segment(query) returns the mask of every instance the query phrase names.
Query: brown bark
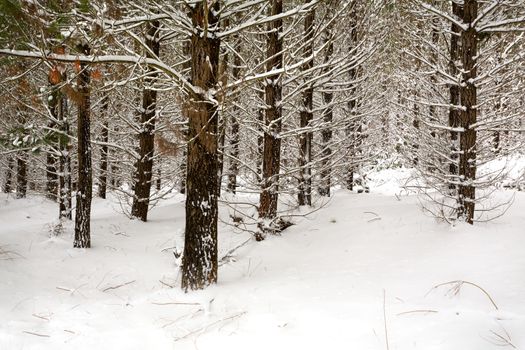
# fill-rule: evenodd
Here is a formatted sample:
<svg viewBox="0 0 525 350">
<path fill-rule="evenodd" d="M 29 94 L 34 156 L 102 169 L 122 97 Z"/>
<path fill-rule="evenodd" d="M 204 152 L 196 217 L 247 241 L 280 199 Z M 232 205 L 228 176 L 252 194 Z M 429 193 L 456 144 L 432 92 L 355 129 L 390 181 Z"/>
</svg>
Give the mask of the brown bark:
<svg viewBox="0 0 525 350">
<path fill-rule="evenodd" d="M 142 108 L 140 117 L 141 129 L 139 136 L 139 158 L 135 165 L 137 165 L 132 208 L 131 212 L 132 216 L 136 217 L 143 221 L 147 221 L 151 188 L 154 150 L 154 143 L 156 114 L 157 92 L 150 87 L 157 77 L 157 73 L 151 73 L 152 68 L 146 79 L 142 97 Z M 160 21 L 152 21 L 147 24 L 148 28 L 146 34 L 146 46 L 158 57 L 160 52 L 159 33 Z M 146 56 L 151 58 L 155 57 L 148 51 L 146 51 Z"/>
<path fill-rule="evenodd" d="M 189 138 L 187 156 L 187 185 L 185 242 L 182 266 L 182 289 L 187 290 L 202 289 L 211 284 L 216 283 L 218 267 L 217 238 L 218 198 L 218 142 L 217 138 L 218 124 L 218 106 L 203 94 L 191 94 L 189 102 L 185 108 L 189 122 L 188 134 Z M 191 77 L 193 85 L 204 91 L 209 91 L 217 88 L 220 47 L 220 40 L 211 31 L 218 25 L 219 2 L 215 2 L 212 8 L 208 9 L 207 1 L 201 1 L 193 5 L 190 14 L 194 29 L 191 38 Z"/>
<path fill-rule="evenodd" d="M 473 126 L 477 121 L 477 87 L 473 81 L 477 76 L 478 34 L 472 24 L 478 14 L 478 0 L 465 0 L 463 11 L 463 22 L 470 27 L 461 33 L 462 51 L 462 63 L 463 67 L 462 82 L 460 90 L 460 97 L 463 108 L 460 115 L 460 126 L 464 129 L 460 134 L 460 149 L 459 170 L 460 184 L 458 188 L 459 202 L 458 217 L 465 219 L 466 222 L 473 224 L 475 208 L 475 189 L 474 182 L 476 179 L 476 151 L 477 131 Z"/>
<path fill-rule="evenodd" d="M 300 170 L 298 194 L 298 203 L 300 206 L 307 205 L 311 205 L 312 201 L 312 195 L 311 191 L 312 183 L 312 171 L 311 167 L 312 157 L 312 147 L 313 133 L 308 129 L 313 118 L 313 88 L 309 82 L 302 94 L 302 109 L 300 112 L 300 126 L 301 130 L 300 139 L 300 149 L 299 164 Z M 311 9 L 305 17 L 304 28 L 304 38 L 306 43 L 303 56 L 308 57 L 313 55 L 314 35 L 314 31 L 315 10 Z M 301 68 L 303 72 L 311 70 L 314 64 L 313 57 L 312 59 L 304 64 Z M 306 74 L 304 79 L 308 80 L 311 78 L 311 74 Z M 311 2 L 311 0 L 305 0 L 305 4 Z"/>
<path fill-rule="evenodd" d="M 280 135 L 282 122 L 282 108 L 281 104 L 282 94 L 282 85 L 281 76 L 278 75 L 266 81 L 265 90 L 265 103 L 266 101 L 262 175 L 262 191 L 260 195 L 259 208 L 258 212 L 260 221 L 259 226 L 260 231 L 272 231 L 272 228 L 262 222 L 264 220 L 272 221 L 277 217 L 278 195 L 278 176 L 280 169 L 281 143 Z M 267 59 L 266 70 L 269 71 L 282 68 L 283 64 L 283 41 L 282 37 L 283 23 L 282 19 L 276 19 L 268 24 L 267 45 Z M 282 11 L 282 0 L 270 0 L 270 14 L 274 16 L 279 15 Z M 255 239 L 262 240 L 264 236 L 260 232 Z"/>
<path fill-rule="evenodd" d="M 56 164 L 56 158 L 54 154 L 54 148 L 58 143 L 58 137 L 56 137 L 56 133 L 52 131 L 53 138 L 51 139 L 52 145 L 46 156 L 46 197 L 51 200 L 55 201 L 57 200 L 58 182 L 58 178 Z M 53 120 L 50 121 L 48 126 L 51 130 L 55 128 L 59 113 L 59 100 L 60 92 L 58 89 L 57 85 L 50 81 L 51 92 L 48 104 Z"/>
<path fill-rule="evenodd" d="M 92 192 L 92 166 L 90 136 L 90 110 L 91 106 L 90 95 L 90 71 L 89 66 L 84 63 L 80 63 L 80 71 L 77 78 L 78 91 L 80 98 L 78 105 L 77 134 L 78 144 L 78 173 L 76 202 L 75 231 L 74 248 L 89 248 L 91 245 L 90 228 L 90 223 Z M 90 47 L 86 44 L 82 44 L 78 46 L 82 54 L 90 55 Z"/>
</svg>

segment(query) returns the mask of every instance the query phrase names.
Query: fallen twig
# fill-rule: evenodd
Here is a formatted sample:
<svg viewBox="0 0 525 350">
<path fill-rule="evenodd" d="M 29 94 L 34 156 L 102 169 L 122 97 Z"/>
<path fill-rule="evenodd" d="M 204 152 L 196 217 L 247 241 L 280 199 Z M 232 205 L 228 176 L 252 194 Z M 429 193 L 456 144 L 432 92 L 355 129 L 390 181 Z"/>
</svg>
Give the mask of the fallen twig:
<svg viewBox="0 0 525 350">
<path fill-rule="evenodd" d="M 118 285 L 114 286 L 112 286 L 108 287 L 102 290 L 102 292 L 107 292 L 105 291 L 117 289 L 119 288 L 133 283 L 137 281 L 135 280 L 131 281 Z"/>
<path fill-rule="evenodd" d="M 219 261 L 219 266 L 221 266 L 225 264 L 235 251 L 239 249 L 244 246 L 251 241 L 252 241 L 252 238 L 249 238 L 249 239 L 240 244 L 233 248 L 228 251 Z"/>
<path fill-rule="evenodd" d="M 413 313 L 438 313 L 438 311 L 434 310 L 411 310 L 413 311 L 409 311 L 398 313 L 397 316 Z"/>
<path fill-rule="evenodd" d="M 157 305 L 163 306 L 166 305 L 201 305 L 200 303 L 190 302 L 152 302 L 152 304 Z"/>
<path fill-rule="evenodd" d="M 198 329 L 190 332 L 185 335 L 181 337 L 176 338 L 174 341 L 178 341 L 188 337 L 194 334 L 198 333 L 202 331 L 205 331 L 211 327 L 222 322 L 237 318 L 247 313 L 245 311 L 219 320 L 218 320 Z"/>
<path fill-rule="evenodd" d="M 496 310 L 500 310 L 499 309 L 495 302 L 488 292 L 480 286 L 474 283 L 462 280 L 455 280 L 457 281 L 452 281 L 439 284 L 433 287 L 425 296 L 429 294 L 432 290 L 436 289 L 442 286 L 448 285 L 452 285 L 452 288 L 448 291 L 456 295 L 458 294 L 463 284 L 467 284 L 475 287 L 482 291 L 487 297 L 490 301 Z"/>
<path fill-rule="evenodd" d="M 161 280 L 159 280 L 160 283 L 170 288 L 174 288 L 175 286 L 169 284 Z"/>
<path fill-rule="evenodd" d="M 40 337 L 50 337 L 50 335 L 45 334 L 41 334 L 29 331 L 25 331 L 24 329 L 23 333 L 24 333 Z"/>
<path fill-rule="evenodd" d="M 36 314 L 32 314 L 33 317 L 39 318 L 44 320 L 49 321 L 49 318 Z"/>
</svg>

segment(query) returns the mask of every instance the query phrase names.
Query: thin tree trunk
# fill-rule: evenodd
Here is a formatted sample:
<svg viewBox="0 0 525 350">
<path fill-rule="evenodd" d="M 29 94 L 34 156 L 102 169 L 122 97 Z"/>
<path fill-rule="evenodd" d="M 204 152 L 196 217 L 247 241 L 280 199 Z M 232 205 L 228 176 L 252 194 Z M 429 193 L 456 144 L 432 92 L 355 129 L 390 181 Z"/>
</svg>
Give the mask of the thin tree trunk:
<svg viewBox="0 0 525 350">
<path fill-rule="evenodd" d="M 187 186 L 186 209 L 185 242 L 182 266 L 182 289 L 187 290 L 202 289 L 211 284 L 216 283 L 218 268 L 217 235 L 218 205 L 218 142 L 217 138 L 218 124 L 218 106 L 203 94 L 192 94 L 186 109 L 189 121 L 189 135 L 187 166 Z M 208 9 L 208 1 L 201 1 L 194 4 L 190 14 L 194 29 L 192 35 L 191 55 L 192 61 L 191 72 L 192 84 L 203 91 L 208 92 L 217 88 L 220 47 L 220 38 L 207 33 L 218 25 L 220 9 L 219 2 L 215 2 L 212 8 Z"/>
<path fill-rule="evenodd" d="M 346 182 L 346 188 L 352 192 L 354 185 L 354 174 L 356 171 L 356 157 L 359 150 L 359 146 L 361 136 L 360 133 L 361 129 L 360 120 L 357 120 L 358 92 L 357 82 L 358 76 L 358 72 L 357 67 L 351 68 L 349 73 L 350 85 L 350 91 L 351 95 L 348 103 L 348 107 L 350 115 L 350 122 L 346 130 L 349 141 L 349 154 L 350 158 L 348 163 Z M 354 8 L 351 13 L 350 32 L 350 51 L 356 48 L 358 40 L 357 15 L 356 11 Z"/>
<path fill-rule="evenodd" d="M 329 90 L 325 90 L 322 94 L 324 107 L 323 114 L 323 118 L 324 126 L 321 133 L 322 141 L 322 151 L 321 172 L 321 185 L 319 189 L 319 194 L 323 196 L 330 196 L 331 192 L 331 176 L 332 170 L 331 163 L 332 151 L 331 146 L 333 130 L 332 132 L 333 108 L 332 104 L 333 98 L 333 93 Z M 332 30 L 330 27 L 325 34 L 324 41 L 328 44 L 325 55 L 324 61 L 325 65 L 332 57 L 334 48 L 333 43 Z M 325 71 L 330 70 L 327 67 Z"/>
<path fill-rule="evenodd" d="M 459 73 L 457 66 L 461 58 L 460 38 L 461 32 L 461 28 L 455 24 L 452 24 L 451 32 L 450 55 L 450 62 L 449 64 L 451 76 L 457 77 Z M 450 105 L 453 106 L 449 111 L 449 118 L 448 123 L 449 127 L 456 129 L 460 126 L 460 111 L 459 109 L 460 101 L 459 80 L 457 84 L 452 84 L 449 89 L 450 99 Z M 457 189 L 454 183 L 458 182 L 458 166 L 457 162 L 458 156 L 458 134 L 455 130 L 450 132 L 451 148 L 451 159 L 452 161 L 449 166 L 449 171 L 452 176 L 452 182 L 449 186 L 452 196 L 456 196 Z M 459 18 L 463 18 L 463 11 L 462 6 L 452 1 L 452 10 L 454 15 Z"/>
<path fill-rule="evenodd" d="M 313 118 L 313 96 L 314 90 L 309 82 L 302 94 L 302 109 L 300 112 L 300 126 L 301 130 L 300 139 L 300 155 L 299 159 L 300 173 L 299 182 L 298 203 L 300 206 L 307 205 L 311 205 L 312 169 L 311 170 L 312 154 L 312 147 L 313 133 L 308 129 Z M 304 51 L 304 58 L 313 56 L 314 36 L 314 31 L 315 9 L 311 9 L 305 17 L 304 28 L 304 37 L 306 44 Z M 314 62 L 313 58 L 304 64 L 301 69 L 304 72 L 312 69 Z M 305 74 L 305 80 L 309 80 L 312 74 Z M 305 0 L 306 5 L 312 0 Z"/>
<path fill-rule="evenodd" d="M 78 92 L 80 95 L 80 99 L 78 107 L 77 133 L 78 145 L 78 174 L 76 200 L 75 231 L 74 248 L 88 248 L 91 246 L 90 227 L 90 223 L 92 192 L 92 166 L 90 136 L 90 111 L 91 107 L 90 94 L 90 71 L 89 66 L 84 63 L 80 63 L 80 71 L 77 78 Z M 82 54 L 90 55 L 90 48 L 87 44 L 79 45 Z"/>
<path fill-rule="evenodd" d="M 58 146 L 59 138 L 53 130 L 52 133 L 52 145 L 50 150 L 48 150 L 46 157 L 46 197 L 51 200 L 56 201 L 58 197 L 58 178 L 56 162 L 56 158 L 54 154 L 55 147 Z M 48 102 L 48 106 L 53 120 L 50 121 L 48 127 L 52 130 L 57 127 L 56 123 L 59 118 L 60 109 L 60 96 L 61 94 L 58 85 L 60 82 L 60 74 L 56 66 L 51 70 L 49 82 L 51 91 Z"/>
<path fill-rule="evenodd" d="M 469 224 L 473 224 L 475 208 L 475 187 L 474 182 L 476 179 L 476 151 L 477 133 L 475 126 L 477 119 L 477 89 L 475 81 L 477 77 L 478 35 L 477 31 L 471 26 L 478 14 L 478 0 L 465 0 L 463 11 L 463 20 L 464 24 L 469 25 L 468 29 L 463 31 L 461 35 L 463 76 L 460 92 L 460 96 L 462 107 L 460 125 L 464 131 L 460 133 L 460 151 L 459 170 L 460 184 L 458 190 L 460 206 L 459 204 L 458 216 L 465 219 Z"/>
<path fill-rule="evenodd" d="M 16 198 L 25 198 L 27 191 L 27 155 L 25 151 L 20 151 L 17 157 L 17 181 L 16 194 Z"/>
<path fill-rule="evenodd" d="M 109 105 L 109 99 L 108 95 L 105 95 L 102 102 L 102 109 L 103 117 L 105 120 L 102 126 L 101 137 L 101 142 L 103 143 L 100 150 L 100 172 L 98 182 L 98 197 L 105 199 L 107 190 L 108 160 L 108 153 L 109 131 L 109 117 L 107 113 Z"/>
<path fill-rule="evenodd" d="M 12 180 L 14 165 L 13 157 L 9 156 L 7 160 L 7 167 L 5 176 L 5 180 L 3 188 L 3 192 L 6 193 L 10 193 L 12 190 Z"/>
<path fill-rule="evenodd" d="M 239 156 L 240 130 L 239 117 L 240 109 L 234 106 L 231 121 L 231 128 L 230 145 L 231 153 L 228 180 L 228 191 L 235 194 L 237 186 L 237 178 L 239 170 L 239 164 L 238 160 Z M 240 55 L 240 43 L 236 47 L 237 54 L 235 55 L 232 70 L 233 80 L 235 81 L 239 79 L 241 75 L 241 67 L 242 63 Z"/>
<path fill-rule="evenodd" d="M 140 118 L 141 126 L 141 131 L 139 135 L 140 148 L 139 153 L 140 158 L 137 162 L 136 178 L 131 215 L 143 221 L 147 221 L 151 188 L 154 148 L 155 123 L 156 119 L 157 92 L 151 88 L 151 85 L 157 77 L 157 73 L 151 73 L 152 68 L 148 77 L 146 80 L 146 85 L 143 91 L 142 102 L 142 110 Z M 160 51 L 159 34 L 159 21 L 148 22 L 148 27 L 146 37 L 146 45 L 158 58 Z M 154 56 L 147 51 L 146 56 L 153 58 Z"/>
<path fill-rule="evenodd" d="M 59 144 L 59 149 L 60 155 L 58 160 L 59 162 L 59 173 L 58 177 L 59 185 L 59 194 L 58 198 L 59 204 L 59 217 L 72 220 L 72 201 L 71 190 L 72 186 L 71 173 L 71 163 L 69 139 L 70 128 L 67 116 L 67 100 L 64 94 L 60 93 L 58 103 L 59 101 L 58 116 L 58 128 L 60 129 Z M 65 79 L 65 75 L 61 78 Z"/>
<path fill-rule="evenodd" d="M 186 41 L 183 45 L 182 49 L 183 51 L 184 59 L 187 59 L 183 65 L 183 70 L 188 72 L 187 80 L 191 82 L 191 68 L 192 64 L 191 57 L 191 41 Z M 186 147 L 183 147 L 183 151 L 181 163 L 181 180 L 179 192 L 182 194 L 186 193 L 187 164 L 187 150 L 188 148 L 186 144 Z M 188 128 L 189 127 L 185 126 L 182 131 L 183 142 L 187 143 L 189 139 L 188 134 Z"/>
<path fill-rule="evenodd" d="M 266 221 L 273 222 L 277 216 L 278 196 L 278 188 L 281 152 L 281 140 L 280 136 L 282 121 L 282 108 L 281 104 L 282 94 L 282 81 L 279 75 L 267 81 L 265 87 L 265 100 L 266 104 L 265 117 L 265 125 L 263 159 L 262 174 L 262 191 L 260 195 L 259 208 L 258 212 L 260 221 L 259 226 L 259 232 L 256 237 L 257 240 L 265 239 L 263 234 L 266 230 L 270 232 L 274 230 L 273 225 L 263 222 Z M 269 71 L 280 69 L 283 65 L 283 41 L 282 37 L 283 25 L 282 19 L 278 18 L 268 24 L 267 45 L 267 59 L 266 70 Z M 283 12 L 282 0 L 270 0 L 270 15 L 277 16 Z"/>
</svg>

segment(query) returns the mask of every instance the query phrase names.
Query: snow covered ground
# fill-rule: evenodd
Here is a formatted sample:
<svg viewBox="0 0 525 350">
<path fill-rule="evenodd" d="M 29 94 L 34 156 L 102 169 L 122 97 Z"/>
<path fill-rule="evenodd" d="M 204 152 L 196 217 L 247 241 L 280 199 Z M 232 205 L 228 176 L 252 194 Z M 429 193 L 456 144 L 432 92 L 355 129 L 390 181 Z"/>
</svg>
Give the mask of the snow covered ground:
<svg viewBox="0 0 525 350">
<path fill-rule="evenodd" d="M 462 225 L 451 227 L 425 215 L 414 196 L 395 197 L 391 181 L 382 181 L 387 185 L 372 188 L 370 195 L 338 191 L 329 205 L 306 218 L 300 218 L 280 236 L 271 237 L 260 243 L 252 241 L 235 251 L 234 257 L 220 267 L 218 284 L 204 291 L 184 294 L 179 288 L 177 261 L 170 247 L 182 245 L 184 197 L 176 196 L 151 211 L 150 222 L 131 221 L 117 211 L 119 206 L 109 201 L 94 199 L 92 227 L 93 249 L 72 249 L 72 227 L 65 227 L 65 233 L 57 237 L 50 234 L 57 211 L 56 205 L 39 197 L 17 200 L 3 195 L 0 200 L 0 349 L 360 349 L 387 349 L 386 338 L 390 349 L 447 349 L 468 350 L 499 349 L 503 346 L 525 349 L 525 193 L 517 193 L 515 202 L 506 215 L 498 220 L 473 227 Z M 220 225 L 220 256 L 250 238 L 250 234 L 235 232 L 228 226 Z M 395 174 L 386 174 L 384 178 L 391 180 Z M 467 282 L 441 285 L 453 281 Z"/>
</svg>

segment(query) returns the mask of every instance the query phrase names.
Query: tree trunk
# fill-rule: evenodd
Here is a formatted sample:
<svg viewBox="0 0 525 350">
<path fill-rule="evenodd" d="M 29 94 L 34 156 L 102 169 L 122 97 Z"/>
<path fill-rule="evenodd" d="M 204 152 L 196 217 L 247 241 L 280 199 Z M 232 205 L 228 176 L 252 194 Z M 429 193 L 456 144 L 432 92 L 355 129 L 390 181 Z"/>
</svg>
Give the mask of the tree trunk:
<svg viewBox="0 0 525 350">
<path fill-rule="evenodd" d="M 218 105 L 205 95 L 217 88 L 218 71 L 220 48 L 220 39 L 209 32 L 218 26 L 220 9 L 219 2 L 215 2 L 212 8 L 208 9 L 208 1 L 201 1 L 194 4 L 191 10 L 191 18 L 193 25 L 191 52 L 191 72 L 192 84 L 207 93 L 191 94 L 189 102 L 185 107 L 189 122 L 188 134 L 189 138 L 187 156 L 187 185 L 185 242 L 182 266 L 182 289 L 187 290 L 202 289 L 211 284 L 216 283 L 218 267 L 217 238 L 218 198 L 218 142 L 217 138 L 218 124 Z"/>
<path fill-rule="evenodd" d="M 302 93 L 302 109 L 300 112 L 300 126 L 301 130 L 300 137 L 300 151 L 299 164 L 300 168 L 298 202 L 299 206 L 307 205 L 311 205 L 312 169 L 311 170 L 312 154 L 312 146 L 313 134 L 309 129 L 311 120 L 313 119 L 313 88 L 310 82 Z M 304 51 L 304 58 L 309 57 L 313 55 L 314 37 L 314 31 L 315 9 L 311 9 L 305 17 L 304 28 L 304 39 L 306 43 Z M 313 56 L 312 59 L 304 64 L 300 69 L 304 72 L 312 69 L 314 64 Z M 308 73 L 304 76 L 306 81 L 310 80 L 311 74 Z M 305 4 L 311 2 L 311 0 L 305 0 Z"/>
<path fill-rule="evenodd" d="M 109 104 L 109 99 L 108 95 L 105 95 L 102 102 L 102 107 L 101 109 L 105 120 L 102 126 L 101 137 L 101 142 L 103 143 L 100 150 L 100 173 L 98 181 L 98 197 L 105 199 L 106 197 L 107 188 L 108 162 L 108 153 L 109 131 L 109 117 L 107 113 Z"/>
<path fill-rule="evenodd" d="M 464 109 L 460 115 L 461 119 L 460 124 L 464 131 L 460 133 L 460 149 L 459 170 L 460 184 L 458 189 L 459 201 L 458 217 L 463 219 L 470 224 L 473 224 L 475 208 L 475 187 L 474 182 L 476 179 L 476 152 L 477 132 L 474 125 L 477 121 L 477 88 L 474 81 L 477 77 L 478 34 L 472 26 L 473 21 L 477 18 L 478 12 L 478 0 L 465 0 L 463 11 L 463 23 L 469 26 L 467 30 L 463 31 L 461 35 L 462 49 L 462 64 L 463 68 L 462 81 L 460 92 L 461 103 Z"/>
<path fill-rule="evenodd" d="M 51 200 L 56 201 L 58 197 L 58 177 L 56 163 L 56 158 L 54 154 L 56 145 L 58 147 L 59 138 L 55 131 L 51 131 L 52 135 L 52 140 L 51 138 L 52 145 L 50 150 L 48 150 L 46 157 L 46 197 Z M 50 121 L 48 127 L 52 130 L 56 128 L 56 122 L 59 118 L 60 109 L 60 93 L 58 85 L 60 82 L 54 72 L 57 72 L 58 76 L 60 76 L 56 67 L 54 67 L 50 76 L 49 82 L 51 91 L 48 102 L 48 106 L 53 120 Z"/>
<path fill-rule="evenodd" d="M 25 151 L 20 151 L 17 157 L 17 181 L 16 194 L 16 198 L 25 198 L 27 191 L 27 155 Z"/>
<path fill-rule="evenodd" d="M 331 177 L 332 169 L 331 164 L 332 152 L 331 145 L 333 132 L 332 131 L 333 109 L 332 103 L 333 99 L 333 91 L 325 90 L 322 94 L 324 107 L 323 114 L 323 119 L 324 125 L 321 133 L 322 141 L 321 181 L 321 185 L 319 188 L 319 193 L 320 195 L 329 197 L 331 193 Z M 324 41 L 328 44 L 325 55 L 324 62 L 325 64 L 329 62 L 334 51 L 332 32 L 330 27 L 325 34 Z M 326 67 L 325 72 L 331 68 Z"/>
<path fill-rule="evenodd" d="M 6 193 L 10 193 L 12 190 L 12 177 L 14 165 L 14 163 L 13 159 L 10 155 L 7 160 L 7 167 L 5 176 L 5 180 L 3 188 L 3 192 Z"/>
<path fill-rule="evenodd" d="M 267 231 L 271 232 L 274 231 L 272 223 L 277 216 L 279 171 L 280 171 L 281 141 L 280 137 L 282 121 L 282 108 L 281 104 L 282 94 L 282 83 L 281 76 L 277 75 L 272 78 L 267 80 L 265 87 L 265 103 L 266 101 L 262 175 L 262 191 L 260 195 L 259 210 L 259 232 L 255 239 L 260 240 L 264 239 L 263 233 Z M 278 18 L 268 24 L 267 45 L 267 56 L 266 70 L 270 71 L 283 68 L 283 41 L 282 37 L 283 23 L 282 19 Z M 276 16 L 282 13 L 282 0 L 270 0 L 270 15 Z M 269 221 L 270 225 L 262 221 Z"/>
<path fill-rule="evenodd" d="M 461 28 L 455 24 L 452 24 L 451 32 L 454 33 L 451 35 L 450 52 L 450 62 L 449 64 L 451 76 L 457 77 L 459 73 L 457 66 L 461 58 L 461 50 L 459 41 L 461 33 Z M 452 176 L 452 182 L 449 186 L 452 196 L 456 196 L 457 192 L 456 183 L 459 181 L 458 176 L 458 166 L 457 162 L 458 154 L 458 144 L 457 146 L 458 134 L 455 130 L 450 132 L 451 148 L 451 160 L 449 167 L 449 172 Z M 460 100 L 459 81 L 458 84 L 452 84 L 449 89 L 450 99 L 450 105 L 453 106 L 449 111 L 449 115 L 448 126 L 455 129 L 459 127 L 460 123 L 460 112 L 459 108 L 460 104 Z M 458 18 L 463 18 L 463 11 L 462 6 L 452 1 L 452 13 Z"/>
<path fill-rule="evenodd" d="M 361 121 L 357 120 L 357 113 L 358 99 L 357 95 L 358 91 L 357 83 L 358 75 L 357 67 L 351 68 L 349 73 L 350 85 L 350 99 L 348 102 L 349 115 L 350 120 L 346 132 L 349 139 L 349 150 L 348 152 L 349 156 L 346 183 L 346 188 L 352 192 L 354 185 L 354 174 L 356 171 L 356 156 L 358 152 L 360 139 Z M 354 8 L 351 13 L 350 26 L 350 51 L 355 49 L 358 43 L 357 13 Z"/>
<path fill-rule="evenodd" d="M 185 63 L 183 64 L 183 68 L 184 72 L 188 72 L 187 80 L 191 83 L 191 41 L 185 41 L 182 48 L 183 51 L 184 59 L 186 59 Z M 186 147 L 183 147 L 183 151 L 181 163 L 181 180 L 179 193 L 183 194 L 187 193 L 186 192 L 187 164 L 187 150 L 188 148 L 186 144 Z M 186 143 L 189 141 L 188 134 L 187 126 L 185 126 L 182 131 L 183 142 Z"/>
<path fill-rule="evenodd" d="M 231 128 L 230 145 L 231 153 L 228 180 L 228 185 L 227 187 L 228 191 L 235 194 L 237 186 L 237 178 L 239 170 L 239 164 L 238 160 L 239 156 L 240 130 L 238 115 L 241 111 L 240 109 L 234 106 L 231 121 Z M 241 67 L 242 63 L 240 49 L 241 49 L 240 40 L 239 40 L 236 46 L 237 55 L 235 55 L 232 70 L 233 80 L 236 81 L 241 77 Z"/>
<path fill-rule="evenodd" d="M 59 149 L 60 155 L 58 159 L 59 165 L 59 172 L 58 176 L 59 188 L 59 194 L 58 198 L 59 206 L 59 217 L 72 220 L 72 205 L 71 190 L 72 186 L 71 173 L 71 163 L 69 137 L 70 130 L 69 123 L 67 116 L 67 100 L 64 94 L 60 93 L 58 101 L 59 102 L 58 115 L 58 127 L 60 131 L 59 142 Z M 61 78 L 66 79 L 65 74 Z"/>
<path fill-rule="evenodd" d="M 157 78 L 157 73 L 151 73 L 154 69 L 149 69 L 150 73 L 145 80 L 145 85 L 142 98 L 142 109 L 140 117 L 141 129 L 139 136 L 140 149 L 139 150 L 139 160 L 137 161 L 136 178 L 134 190 L 134 195 L 131 215 L 145 222 L 147 219 L 152 181 L 152 176 L 154 149 L 154 143 L 156 114 L 157 92 L 150 87 Z M 146 37 L 146 45 L 158 58 L 160 51 L 159 34 L 159 21 L 148 22 L 148 27 Z M 146 56 L 151 58 L 155 57 L 147 51 Z"/>
<path fill-rule="evenodd" d="M 92 166 L 90 136 L 90 71 L 89 66 L 84 63 L 80 63 L 80 71 L 77 79 L 78 91 L 80 98 L 78 109 L 77 131 L 78 147 L 78 174 L 76 200 L 75 231 L 74 248 L 88 248 L 91 246 L 90 227 L 91 202 L 92 198 Z M 90 55 L 90 48 L 87 44 L 79 45 L 81 53 L 86 55 Z"/>
</svg>

